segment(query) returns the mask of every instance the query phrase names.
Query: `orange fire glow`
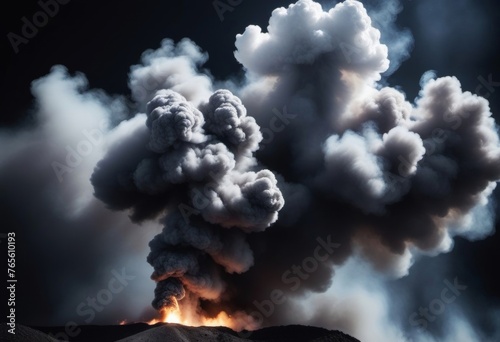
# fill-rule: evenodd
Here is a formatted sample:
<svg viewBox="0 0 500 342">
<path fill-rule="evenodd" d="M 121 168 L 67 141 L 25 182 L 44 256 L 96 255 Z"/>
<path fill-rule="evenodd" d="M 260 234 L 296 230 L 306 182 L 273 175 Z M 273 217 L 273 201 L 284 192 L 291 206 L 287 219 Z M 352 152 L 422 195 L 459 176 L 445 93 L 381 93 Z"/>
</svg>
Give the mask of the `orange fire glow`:
<svg viewBox="0 0 500 342">
<path fill-rule="evenodd" d="M 230 316 L 223 311 L 219 313 L 216 317 L 205 317 L 201 316 L 197 317 L 185 317 L 178 308 L 176 309 L 164 309 L 160 311 L 160 317 L 147 322 L 150 326 L 159 323 L 175 323 L 190 326 L 224 326 L 232 328 L 238 325 L 232 320 Z"/>
<path fill-rule="evenodd" d="M 176 307 L 172 308 L 160 310 L 160 317 L 151 320 L 145 323 L 152 325 L 159 323 L 174 323 L 189 326 L 225 326 L 237 330 L 255 328 L 255 324 L 251 318 L 243 314 L 239 314 L 235 317 L 230 316 L 226 312 L 222 311 L 215 317 L 206 317 L 198 313 L 190 307 L 184 307 L 180 310 L 178 303 L 176 303 Z"/>
</svg>

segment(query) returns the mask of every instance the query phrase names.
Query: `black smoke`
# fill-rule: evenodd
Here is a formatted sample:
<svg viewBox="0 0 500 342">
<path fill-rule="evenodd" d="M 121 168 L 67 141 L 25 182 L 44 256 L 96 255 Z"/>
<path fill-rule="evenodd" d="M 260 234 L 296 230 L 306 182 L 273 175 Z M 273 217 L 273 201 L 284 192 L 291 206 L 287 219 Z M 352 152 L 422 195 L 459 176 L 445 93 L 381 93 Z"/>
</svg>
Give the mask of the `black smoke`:
<svg viewBox="0 0 500 342">
<path fill-rule="evenodd" d="M 277 220 L 278 212 L 283 206 L 283 198 L 273 173 L 260 167 L 252 156 L 262 138 L 258 126 L 253 118 L 247 115 L 246 110 L 239 99 L 228 90 L 218 90 L 198 109 L 192 105 L 180 94 L 170 90 L 159 90 L 146 107 L 147 119 L 143 120 L 147 130 L 140 126 L 116 146 L 111 148 L 107 155 L 97 166 L 92 178 L 96 196 L 115 209 L 129 208 L 133 211 L 132 218 L 137 221 L 167 213 L 163 232 L 155 237 L 150 243 L 151 252 L 147 261 L 155 268 L 151 278 L 157 282 L 153 304 L 156 309 L 176 306 L 176 300 L 183 299 L 186 290 L 204 299 L 217 300 L 226 288 L 221 273 L 245 272 L 253 263 L 252 253 L 243 234 L 264 230 Z"/>
<path fill-rule="evenodd" d="M 209 98 L 200 96 L 212 90 L 210 86 L 194 91 L 184 85 L 197 78 L 207 80 L 194 69 L 204 61 L 193 43 L 184 40 L 177 48 L 168 40 L 159 51 L 148 54 L 142 67 L 134 67 L 132 88 L 144 83 L 142 77 L 155 80 L 140 102 L 147 101 L 145 127 L 141 126 L 117 148 L 121 153 L 111 150 L 98 165 L 92 177 L 97 196 L 116 209 L 115 201 L 130 197 L 130 201 L 119 208 L 132 208 L 132 218 L 140 220 L 166 214 L 164 231 L 150 243 L 151 251 L 147 261 L 155 268 L 152 278 L 158 282 L 154 307 L 160 308 L 182 298 L 186 290 L 199 296 L 202 311 L 209 313 L 220 311 L 256 310 L 255 302 L 268 298 L 276 288 L 292 299 L 309 292 L 323 292 L 331 286 L 334 265 L 343 263 L 350 254 L 361 255 L 378 270 L 397 277 L 406 275 L 416 253 L 443 253 L 452 249 L 452 236 L 488 235 L 493 223 L 478 233 L 472 223 L 477 215 L 493 215 L 488 199 L 500 177 L 500 144 L 495 122 L 485 99 L 462 90 L 459 81 L 453 77 L 426 79 L 415 103 L 409 102 L 400 90 L 376 85 L 389 66 L 388 51 L 361 2 L 345 1 L 327 11 L 311 0 L 302 0 L 285 8 L 275 9 L 266 32 L 256 26 L 250 26 L 236 38 L 235 56 L 246 72 L 243 85 L 227 84 L 242 100 L 227 90 L 217 90 Z M 318 244 L 318 238 L 339 244 L 334 254 L 307 275 L 295 269 L 292 276 L 286 270 L 311 256 Z M 290 311 L 288 301 L 265 324 L 279 323 Z M 174 63 L 191 67 L 186 71 L 179 71 L 181 84 L 170 83 L 178 71 L 169 67 Z M 274 129 L 263 145 L 259 126 Z M 117 167 L 116 157 L 126 161 L 127 168 Z M 300 277 L 300 286 L 289 286 L 296 278 Z M 224 247 L 215 247 L 222 240 Z"/>
</svg>

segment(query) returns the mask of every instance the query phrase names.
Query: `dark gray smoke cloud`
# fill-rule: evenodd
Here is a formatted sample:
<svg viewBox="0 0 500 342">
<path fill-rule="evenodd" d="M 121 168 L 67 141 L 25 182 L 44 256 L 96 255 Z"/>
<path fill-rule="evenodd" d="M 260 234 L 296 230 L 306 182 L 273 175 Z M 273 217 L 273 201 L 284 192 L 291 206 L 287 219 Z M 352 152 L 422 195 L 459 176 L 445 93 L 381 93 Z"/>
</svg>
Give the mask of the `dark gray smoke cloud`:
<svg viewBox="0 0 500 342">
<path fill-rule="evenodd" d="M 199 299 L 200 308 L 208 313 L 256 310 L 255 302 L 268 298 L 273 289 L 280 289 L 290 298 L 299 298 L 301 294 L 324 291 L 330 287 L 335 264 L 340 264 L 352 253 L 366 258 L 376 270 L 398 277 L 407 274 L 415 254 L 444 252 L 452 249 L 452 236 L 473 234 L 475 227 L 469 223 L 479 211 L 489 213 L 488 198 L 500 177 L 500 142 L 487 100 L 462 90 L 459 81 L 453 77 L 426 80 L 415 104 L 406 101 L 404 94 L 393 88 L 376 86 L 382 75 L 389 67 L 388 50 L 361 3 L 348 0 L 327 11 L 311 0 L 300 0 L 295 4 L 274 10 L 266 33 L 258 26 L 250 26 L 237 38 L 235 56 L 246 72 L 246 83 L 242 88 L 234 87 L 240 98 L 225 90 L 218 90 L 208 97 L 211 86 L 193 90 L 182 86 L 194 79 L 207 80 L 195 68 L 204 61 L 198 47 L 186 40 L 176 46 L 167 41 L 158 51 L 148 53 L 143 66 L 133 67 L 131 86 L 135 94 L 142 75 L 158 80 L 147 92 L 146 116 L 132 134 L 110 149 L 91 177 L 97 196 L 114 209 L 132 209 L 132 218 L 139 221 L 166 213 L 163 232 L 151 240 L 148 261 L 154 268 L 152 277 L 157 283 L 153 305 L 157 309 L 174 304 L 189 292 Z M 286 270 L 311 256 L 318 243 L 317 237 L 340 246 L 331 257 L 305 276 L 295 269 L 292 277 Z M 283 119 L 286 128 L 275 135 L 262 151 L 257 150 L 263 137 L 259 129 L 273 121 L 273 108 L 286 108 L 294 119 Z M 279 323 L 288 316 L 291 301 L 277 308 L 266 324 Z M 411 38 L 403 34 L 402 46 L 406 52 Z M 178 70 L 168 67 L 175 64 L 190 67 Z M 389 13 L 392 17 L 398 8 L 391 5 Z M 300 286 L 289 286 L 301 277 Z M 491 225 L 479 235 L 485 236 L 491 229 Z M 179 78 L 179 83 L 164 82 Z"/>
<path fill-rule="evenodd" d="M 487 100 L 463 90 L 455 77 L 426 78 L 416 103 L 409 103 L 402 92 L 393 88 L 376 86 L 382 74 L 389 69 L 388 49 L 361 3 L 347 0 L 326 11 L 312 0 L 301 0 L 287 8 L 278 8 L 273 12 L 266 33 L 259 26 L 250 26 L 236 38 L 235 56 L 247 73 L 243 87 L 231 86 L 239 98 L 227 90 L 218 90 L 208 97 L 212 85 L 194 92 L 184 85 L 194 79 L 206 80 L 195 67 L 204 61 L 198 47 L 186 40 L 176 46 L 167 40 L 158 51 L 149 52 L 143 66 L 133 67 L 131 86 L 136 94 L 139 74 L 161 80 L 148 90 L 146 129 L 140 125 L 99 163 L 92 178 L 97 196 L 114 209 L 130 208 L 134 219 L 141 220 L 166 214 L 163 232 L 153 239 L 148 262 L 155 268 L 152 277 L 157 283 L 153 305 L 157 309 L 174 304 L 188 293 L 199 298 L 200 310 L 212 315 L 222 310 L 232 313 L 242 309 L 250 313 L 277 288 L 290 300 L 311 292 L 323 292 L 332 286 L 333 270 L 353 253 L 364 258 L 377 270 L 397 278 L 407 274 L 415 255 L 440 253 L 451 250 L 453 235 L 472 236 L 477 228 L 471 223 L 476 215 L 492 215 L 488 199 L 500 177 L 500 142 Z M 285 271 L 311 256 L 318 244 L 318 238 L 330 247 L 336 242 L 336 251 L 309 274 Z M 264 324 L 281 323 L 298 319 L 290 314 L 291 300 L 277 307 Z M 406 56 L 411 42 L 410 34 L 403 34 L 398 42 L 394 35 L 388 38 L 402 50 L 395 53 L 397 66 Z M 268 125 L 276 131 L 263 150 L 258 150 L 263 137 L 259 128 Z M 276 130 L 275 108 L 284 108 L 293 115 L 279 117 L 285 128 Z M 390 3 L 386 29 L 391 31 L 398 3 Z M 486 236 L 493 227 L 491 219 L 489 226 L 475 235 Z M 166 66 L 177 64 L 190 68 L 177 70 Z M 339 321 L 352 322 L 351 311 Z M 179 83 L 164 82 L 179 78 Z"/>
<path fill-rule="evenodd" d="M 123 251 L 132 244 L 134 260 L 147 257 L 138 245 L 145 238 L 150 239 L 147 261 L 153 268 L 151 277 L 156 284 L 152 306 L 159 309 L 188 301 L 200 315 L 215 316 L 222 310 L 239 318 L 242 310 L 264 325 L 298 322 L 343 329 L 359 338 L 372 341 L 403 340 L 403 334 L 388 317 L 390 299 L 383 279 L 406 276 L 417 258 L 451 251 L 456 235 L 475 241 L 493 233 L 494 217 L 491 195 L 500 177 L 500 145 L 497 127 L 486 100 L 464 90 L 456 77 L 425 77 L 417 101 L 409 102 L 402 91 L 385 85 L 382 75 L 393 72 L 409 52 L 412 37 L 405 31 L 399 36 L 393 22 L 400 6 L 392 0 L 384 11 L 371 10 L 373 20 L 360 2 L 348 0 L 329 9 L 309 0 L 274 10 L 266 29 L 251 25 L 237 38 L 235 56 L 246 74 L 239 81 L 218 82 L 200 69 L 209 57 L 190 40 L 164 40 L 159 49 L 144 52 L 140 64 L 130 68 L 129 85 L 136 108 L 126 121 L 124 101 L 81 89 L 86 81 L 80 76 L 70 79 L 64 70 L 55 68 L 48 77 L 34 83 L 41 128 L 27 132 L 18 140 L 4 134 L 0 137 L 10 154 L 2 155 L 0 178 L 6 185 L 6 201 L 19 191 L 39 190 L 25 206 L 46 203 L 39 213 L 42 220 L 26 220 L 26 226 L 71 224 L 78 232 L 70 246 L 89 240 L 109 226 L 112 233 L 95 243 L 105 259 L 121 263 L 120 252 L 110 253 L 109 245 Z M 69 169 L 42 168 L 66 157 L 65 144 L 76 148 L 86 136 L 81 130 L 94 130 L 103 118 L 102 143 L 87 157 Z M 21 186 L 14 179 L 25 172 L 27 163 L 31 170 L 45 170 Z M 58 184 L 58 172 L 66 181 L 56 204 L 49 204 L 47 200 Z M 153 289 L 141 290 L 131 284 L 132 298 L 142 298 Z M 127 216 L 146 227 L 152 239 L 128 221 Z M 456 322 L 450 327 L 464 327 L 467 319 L 455 312 Z M 69 216 L 56 220 L 60 203 Z M 64 269 L 74 274 L 79 266 L 64 264 Z M 121 227 L 126 241 L 114 238 Z M 74 278 L 89 278 L 89 269 Z M 120 305 L 116 304 L 109 316 L 121 311 Z M 104 210 L 91 193 L 111 210 Z M 277 302 L 270 311 L 268 304 L 272 298 Z M 35 145 L 43 140 L 43 154 Z M 85 256 L 82 246 L 73 253 Z M 285 300 L 275 299 L 279 290 Z M 80 232 L 90 225 L 89 235 Z M 78 302 L 67 304 L 72 311 Z"/>
<path fill-rule="evenodd" d="M 277 220 L 279 210 L 283 207 L 284 201 L 272 171 L 260 168 L 252 155 L 262 138 L 259 128 L 254 119 L 246 115 L 246 110 L 241 101 L 228 90 L 218 90 L 198 109 L 190 103 L 180 94 L 171 90 L 159 90 L 147 104 L 146 130 L 139 125 L 132 133 L 133 137 L 124 137 L 124 141 L 119 141 L 98 164 L 92 178 L 96 196 L 115 209 L 129 208 L 133 210 L 132 219 L 139 220 L 154 217 L 162 213 L 167 213 L 164 230 L 151 241 L 148 262 L 155 268 L 151 278 L 157 282 L 153 306 L 157 309 L 176 305 L 176 300 L 182 299 L 187 291 L 203 299 L 218 300 L 225 289 L 222 273 L 245 272 L 253 263 L 252 252 L 243 234 L 264 230 Z M 156 202 L 156 207 L 149 206 L 152 200 Z"/>
</svg>

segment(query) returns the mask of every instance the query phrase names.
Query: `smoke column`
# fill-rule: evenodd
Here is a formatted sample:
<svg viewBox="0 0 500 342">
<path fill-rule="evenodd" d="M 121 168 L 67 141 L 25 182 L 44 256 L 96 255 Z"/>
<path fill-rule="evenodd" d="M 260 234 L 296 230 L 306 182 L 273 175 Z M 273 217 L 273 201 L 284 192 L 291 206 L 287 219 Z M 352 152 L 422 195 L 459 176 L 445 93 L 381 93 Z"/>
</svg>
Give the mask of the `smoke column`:
<svg viewBox="0 0 500 342">
<path fill-rule="evenodd" d="M 133 208 L 132 220 L 139 220 L 159 214 L 167 208 L 173 208 L 165 218 L 163 231 L 150 242 L 151 251 L 147 261 L 155 268 L 152 277 L 157 283 L 153 305 L 157 309 L 175 306 L 177 302 L 185 296 L 186 290 L 200 298 L 214 300 L 220 297 L 226 286 L 220 272 L 239 273 L 246 272 L 253 263 L 253 255 L 244 235 L 264 230 L 277 220 L 278 212 L 283 206 L 284 201 L 273 172 L 260 167 L 252 156 L 262 138 L 258 126 L 253 118 L 248 115 L 240 100 L 227 90 L 218 90 L 198 109 L 190 104 L 182 95 L 171 90 L 160 90 L 147 105 L 147 116 L 143 116 L 141 125 L 132 133 L 134 140 L 129 143 L 113 145 L 106 156 L 97 166 L 92 178 L 97 196 L 116 209 Z"/>
<path fill-rule="evenodd" d="M 160 218 L 165 228 L 150 243 L 149 263 L 155 268 L 151 278 L 156 282 L 154 308 L 173 307 L 186 296 L 193 300 L 200 314 L 212 316 L 223 310 L 231 314 L 243 311 L 267 326 L 299 319 L 292 314 L 293 300 L 275 307 L 269 317 L 254 315 L 257 303 L 270 298 L 272 291 L 279 288 L 287 298 L 297 299 L 306 294 L 325 292 L 335 284 L 334 270 L 352 256 L 368 262 L 378 273 L 398 278 L 408 273 L 416 255 L 433 255 L 452 250 L 454 235 L 474 239 L 487 236 L 494 227 L 490 196 L 500 178 L 500 140 L 486 99 L 462 90 L 456 77 L 422 77 L 420 96 L 411 104 L 400 90 L 379 85 L 384 72 L 391 70 L 388 51 L 361 2 L 347 0 L 327 10 L 313 0 L 300 0 L 295 4 L 273 11 L 266 31 L 253 25 L 237 36 L 235 56 L 245 72 L 244 80 L 223 83 L 226 89 L 199 70 L 207 58 L 194 43 L 186 39 L 176 45 L 167 39 L 158 50 L 144 53 L 141 65 L 132 67 L 129 86 L 140 113 L 119 125 L 128 125 L 128 133 L 115 140 L 95 169 L 91 179 L 97 197 L 113 210 L 127 210 L 134 222 Z M 319 244 L 336 250 L 307 274 L 288 270 L 311 256 Z M 474 224 L 478 216 L 490 218 L 484 226 Z M 400 46 L 408 46 L 407 35 Z"/>
</svg>

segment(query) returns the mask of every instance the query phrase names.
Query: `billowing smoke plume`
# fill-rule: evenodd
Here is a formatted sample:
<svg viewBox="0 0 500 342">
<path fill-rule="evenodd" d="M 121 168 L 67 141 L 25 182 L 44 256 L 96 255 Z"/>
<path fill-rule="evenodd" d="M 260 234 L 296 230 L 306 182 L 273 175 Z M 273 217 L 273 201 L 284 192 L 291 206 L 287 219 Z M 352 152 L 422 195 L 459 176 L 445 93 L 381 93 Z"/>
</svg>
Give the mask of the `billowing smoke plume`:
<svg viewBox="0 0 500 342">
<path fill-rule="evenodd" d="M 143 65 L 132 68 L 130 83 L 134 98 L 145 112 L 122 124 L 128 126 L 127 134 L 117 139 L 97 166 L 92 177 L 96 196 L 113 209 L 129 210 L 133 221 L 162 217 L 164 228 L 150 243 L 148 262 L 155 268 L 151 278 L 157 282 L 153 306 L 158 309 L 174 305 L 188 294 L 197 298 L 200 311 L 212 315 L 223 310 L 233 313 L 243 310 L 250 314 L 278 290 L 288 299 L 312 292 L 323 292 L 331 287 L 334 268 L 354 253 L 365 258 L 379 271 L 397 277 L 407 274 L 415 254 L 434 254 L 451 250 L 453 236 L 484 237 L 493 229 L 492 222 L 478 233 L 472 223 L 479 212 L 491 217 L 489 197 L 500 178 L 500 140 L 487 100 L 462 90 L 457 78 L 448 77 L 426 80 L 415 104 L 408 102 L 401 91 L 376 84 L 390 65 L 387 48 L 360 1 L 345 0 L 328 11 L 312 0 L 300 0 L 286 8 L 278 8 L 273 12 L 266 33 L 259 26 L 250 26 L 236 38 L 235 56 L 246 72 L 243 87 L 229 83 L 230 90 L 214 90 L 209 78 L 197 69 L 207 58 L 194 43 L 184 40 L 176 46 L 170 41 L 165 41 L 160 49 L 143 55 Z M 289 309 L 292 302 L 279 302 L 264 324 L 280 323 L 296 320 Z M 263 324 L 263 316 L 257 312 L 253 318 Z"/>
<path fill-rule="evenodd" d="M 245 108 L 239 99 L 228 90 L 218 90 L 198 109 L 191 104 L 180 94 L 171 90 L 159 90 L 147 105 L 147 119 L 142 114 L 144 127 L 139 125 L 126 141 L 111 148 L 109 153 L 98 165 L 91 180 L 96 188 L 96 195 L 114 208 L 133 208 L 132 219 L 152 218 L 169 208 L 163 231 L 151 241 L 148 261 L 154 268 L 152 279 L 157 282 L 153 306 L 158 309 L 177 305 L 175 301 L 184 298 L 186 290 L 204 299 L 217 300 L 226 289 L 221 272 L 238 273 L 246 272 L 253 263 L 253 256 L 244 234 L 264 230 L 277 220 L 279 210 L 283 207 L 284 201 L 272 171 L 260 168 L 252 155 L 262 138 L 259 128 L 254 119 L 247 115 Z M 143 199 L 149 204 L 149 197 L 162 204 L 154 207 L 144 204 Z M 121 165 L 115 163 L 116 157 L 129 159 Z M 122 201 L 128 195 L 129 201 Z"/>
</svg>

